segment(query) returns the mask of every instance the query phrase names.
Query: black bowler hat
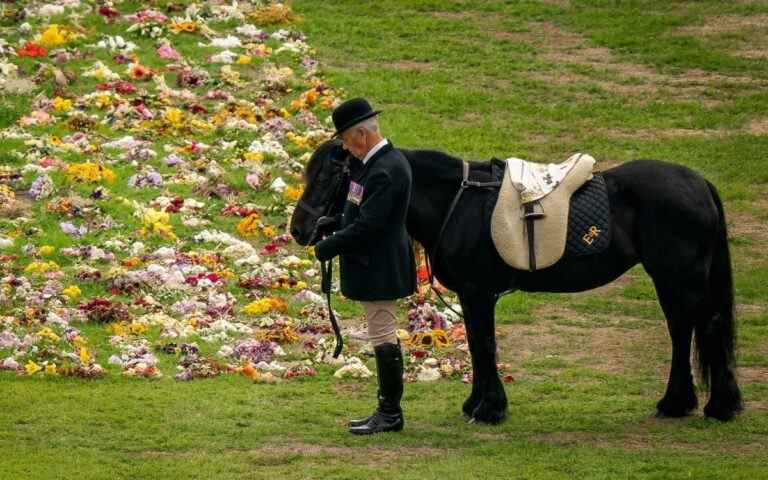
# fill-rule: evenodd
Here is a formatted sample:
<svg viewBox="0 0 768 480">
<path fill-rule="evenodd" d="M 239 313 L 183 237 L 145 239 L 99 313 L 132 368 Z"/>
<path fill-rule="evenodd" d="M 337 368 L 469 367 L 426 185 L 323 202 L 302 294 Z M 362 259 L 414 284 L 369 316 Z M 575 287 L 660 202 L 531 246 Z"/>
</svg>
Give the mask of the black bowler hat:
<svg viewBox="0 0 768 480">
<path fill-rule="evenodd" d="M 359 123 L 380 113 L 382 110 L 374 111 L 368 101 L 363 98 L 358 97 L 346 101 L 335 108 L 332 114 L 332 118 L 336 131 L 333 136 L 336 137 L 349 128 Z"/>
</svg>

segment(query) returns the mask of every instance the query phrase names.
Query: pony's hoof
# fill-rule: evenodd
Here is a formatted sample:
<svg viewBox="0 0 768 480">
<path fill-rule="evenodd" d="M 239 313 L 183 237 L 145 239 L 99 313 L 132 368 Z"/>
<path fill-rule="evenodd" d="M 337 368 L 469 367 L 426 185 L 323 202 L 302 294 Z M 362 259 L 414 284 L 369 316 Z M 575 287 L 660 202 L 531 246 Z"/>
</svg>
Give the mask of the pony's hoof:
<svg viewBox="0 0 768 480">
<path fill-rule="evenodd" d="M 656 417 L 661 418 L 678 418 L 688 416 L 698 407 L 698 400 L 695 394 L 684 400 L 676 400 L 666 396 L 657 403 L 657 410 Z"/>
<path fill-rule="evenodd" d="M 462 409 L 463 414 L 468 417 L 472 418 L 473 414 L 478 406 L 479 402 L 474 396 L 470 396 L 464 403 Z"/>
<path fill-rule="evenodd" d="M 479 423 L 498 424 L 505 420 L 507 412 L 506 411 L 506 404 L 504 407 L 500 407 L 492 405 L 487 402 L 481 402 L 479 404 L 471 416 L 474 421 Z"/>
<path fill-rule="evenodd" d="M 741 402 L 730 402 L 732 404 L 720 402 L 710 400 L 704 408 L 704 413 L 706 417 L 713 418 L 720 421 L 725 422 L 732 420 L 743 408 Z"/>
</svg>

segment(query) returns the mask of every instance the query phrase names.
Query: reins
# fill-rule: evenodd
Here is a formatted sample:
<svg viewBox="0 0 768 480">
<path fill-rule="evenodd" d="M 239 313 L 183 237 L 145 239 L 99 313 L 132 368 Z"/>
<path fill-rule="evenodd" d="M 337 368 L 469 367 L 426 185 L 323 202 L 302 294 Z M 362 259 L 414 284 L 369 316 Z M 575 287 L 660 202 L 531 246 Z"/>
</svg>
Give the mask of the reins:
<svg viewBox="0 0 768 480">
<path fill-rule="evenodd" d="M 468 161 L 462 160 L 462 179 L 459 189 L 454 198 L 443 221 L 434 246 L 432 252 L 436 259 L 444 232 L 461 197 L 463 193 L 466 189 L 471 187 L 478 188 L 497 188 L 501 186 L 502 181 L 482 182 L 473 181 L 469 180 L 469 172 L 470 168 Z M 463 318 L 463 315 L 457 312 L 447 303 L 441 294 L 434 286 L 434 274 L 429 253 L 426 254 L 425 261 L 429 275 L 430 289 L 435 292 L 443 304 L 456 315 Z"/>
</svg>

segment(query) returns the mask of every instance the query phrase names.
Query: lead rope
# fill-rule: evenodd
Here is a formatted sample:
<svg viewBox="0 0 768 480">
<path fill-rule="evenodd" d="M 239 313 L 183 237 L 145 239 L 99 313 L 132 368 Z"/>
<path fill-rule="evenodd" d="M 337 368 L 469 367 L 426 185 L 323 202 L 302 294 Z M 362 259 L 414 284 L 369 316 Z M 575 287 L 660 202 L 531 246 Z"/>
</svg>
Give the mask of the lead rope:
<svg viewBox="0 0 768 480">
<path fill-rule="evenodd" d="M 341 335 L 340 328 L 333 310 L 331 304 L 332 263 L 332 259 L 326 262 L 320 262 L 321 268 L 321 290 L 326 296 L 329 318 L 334 332 L 336 341 L 336 346 L 332 357 L 337 359 L 343 348 L 343 339 Z"/>
</svg>

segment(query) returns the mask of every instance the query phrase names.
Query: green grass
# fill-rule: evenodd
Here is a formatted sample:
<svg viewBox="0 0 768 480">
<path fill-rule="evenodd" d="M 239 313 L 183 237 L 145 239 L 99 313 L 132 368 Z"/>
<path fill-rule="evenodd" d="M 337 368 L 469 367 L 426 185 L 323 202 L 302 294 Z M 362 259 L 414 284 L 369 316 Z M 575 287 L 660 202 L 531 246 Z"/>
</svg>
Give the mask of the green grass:
<svg viewBox="0 0 768 480">
<path fill-rule="evenodd" d="M 739 234 L 739 224 L 749 218 L 768 220 L 765 198 L 768 189 L 767 136 L 747 129 L 768 112 L 768 62 L 739 57 L 734 51 L 766 34 L 765 28 L 734 34 L 689 35 L 677 32 L 681 27 L 701 25 L 720 13 L 747 17 L 768 14 L 766 3 L 704 1 L 690 2 L 575 0 L 570 2 L 390 0 L 376 2 L 296 0 L 293 6 L 304 18 L 300 26 L 318 52 L 328 83 L 352 96 L 363 95 L 386 112 L 380 117 L 385 134 L 399 147 L 437 148 L 468 159 L 513 156 L 555 162 L 578 150 L 589 152 L 606 165 L 638 158 L 660 158 L 691 166 L 713 181 L 722 193 L 734 238 L 732 248 L 737 304 L 748 309 L 740 316 L 739 358 L 747 410 L 732 423 L 723 424 L 696 416 L 675 420 L 653 419 L 654 405 L 664 391 L 671 349 L 650 278 L 637 266 L 626 281 L 601 291 L 575 295 L 515 293 L 502 299 L 497 310 L 501 362 L 510 362 L 515 381 L 505 385 L 510 404 L 508 421 L 498 426 L 466 424 L 459 410 L 471 387 L 456 381 L 405 385 L 406 429 L 400 434 L 358 439 L 345 433 L 345 419 L 369 413 L 376 396 L 375 382 L 333 380 L 330 367 L 322 367 L 318 377 L 275 385 L 254 384 L 237 375 L 183 383 L 171 379 L 176 358 L 159 354 L 166 378 L 150 381 L 125 379 L 105 360 L 115 351 L 102 347 L 98 358 L 111 374 L 97 381 L 25 378 L 0 373 L 0 479 L 193 478 L 392 478 L 617 479 L 755 479 L 768 475 L 764 449 L 768 439 L 768 299 L 768 258 L 763 251 L 764 233 Z M 0 100 L 0 126 L 5 127 L 29 110 L 29 96 Z M 231 233 L 235 220 L 216 218 L 224 202 L 211 199 L 203 215 Z M 157 192 L 128 190 L 122 182 L 110 187 L 114 195 L 150 200 Z M 11 152 L 22 148 L 15 139 L 0 147 L 2 165 L 23 165 Z M 37 245 L 72 246 L 70 237 L 49 234 L 30 239 Z M 127 221 L 133 210 L 114 202 L 101 205 L 117 221 Z M 36 208 L 37 226 L 50 233 L 61 219 Z M 107 345 L 103 326 L 82 326 L 91 344 Z M 173 42 L 182 53 L 198 52 L 198 36 Z M 346 318 L 360 314 L 357 304 L 337 300 L 335 306 Z M 69 92 L 88 93 L 97 82 L 78 77 Z M 94 21 L 82 25 L 117 35 L 121 28 Z M 242 188 L 243 170 L 227 173 L 227 183 Z M 93 284 L 86 293 L 104 295 L 102 284 Z M 141 2 L 124 2 L 120 10 L 137 10 Z M 122 180 L 134 170 L 116 166 Z M 189 194 L 188 187 L 172 187 L 171 193 Z M 131 38 L 146 50 L 153 42 Z M 63 131 L 41 128 L 40 132 L 66 135 Z M 205 354 L 215 352 L 217 345 L 204 345 Z M 93 64 L 93 57 L 70 67 Z M 67 269 L 73 262 L 55 257 Z M 727 80 L 746 76 L 748 83 Z M 87 245 L 93 236 L 75 242 Z M 600 58 L 594 63 L 585 50 Z M 254 196 L 256 204 L 270 199 Z"/>
</svg>

